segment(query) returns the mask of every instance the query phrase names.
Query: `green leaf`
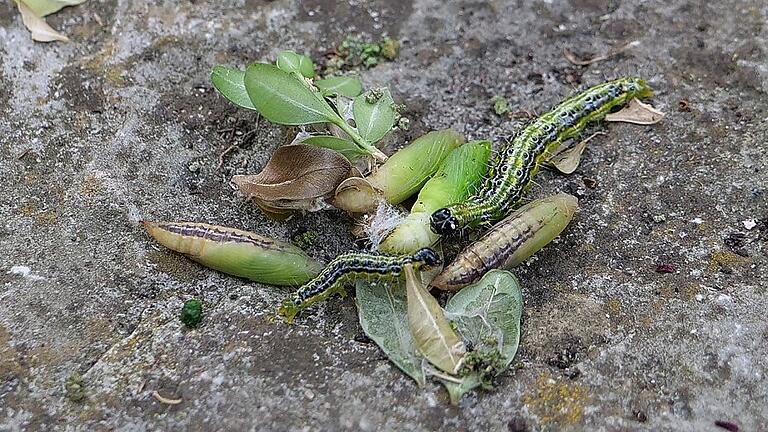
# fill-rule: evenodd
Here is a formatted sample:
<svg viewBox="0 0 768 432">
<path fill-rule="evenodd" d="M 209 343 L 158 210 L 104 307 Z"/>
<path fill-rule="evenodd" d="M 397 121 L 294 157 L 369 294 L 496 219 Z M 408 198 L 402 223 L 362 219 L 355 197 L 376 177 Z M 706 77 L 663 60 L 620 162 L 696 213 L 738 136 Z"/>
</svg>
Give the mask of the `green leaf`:
<svg viewBox="0 0 768 432">
<path fill-rule="evenodd" d="M 250 99 L 246 90 L 244 82 L 245 72 L 240 70 L 231 68 L 221 65 L 217 65 L 212 69 L 211 76 L 212 83 L 219 93 L 231 102 L 241 107 L 253 110 L 256 109 Z"/>
<path fill-rule="evenodd" d="M 372 281 L 357 281 L 356 286 L 356 298 L 360 323 L 364 331 L 384 352 L 389 359 L 401 370 L 416 381 L 419 386 L 424 386 L 426 379 L 425 373 L 422 367 L 422 359 L 418 354 L 408 326 L 406 315 L 407 303 L 403 283 L 394 283 L 378 284 Z"/>
<path fill-rule="evenodd" d="M 255 108 L 266 118 L 275 123 L 287 125 L 301 125 L 326 122 L 343 123 L 343 121 L 321 97 L 288 73 L 272 65 L 266 64 L 253 64 L 247 68 L 244 81 L 247 92 Z"/>
<path fill-rule="evenodd" d="M 329 135 L 325 136 L 311 136 L 300 141 L 300 143 L 331 149 L 340 153 L 349 160 L 352 161 L 367 153 L 353 142 L 348 140 Z"/>
<path fill-rule="evenodd" d="M 438 368 L 451 374 L 456 374 L 460 368 L 465 352 L 465 346 L 451 326 L 438 302 L 425 288 L 420 277 L 412 267 L 408 266 L 403 270 L 406 276 L 407 310 L 408 324 L 416 344 L 417 350 L 431 363 Z"/>
<path fill-rule="evenodd" d="M 382 139 L 393 127 L 395 120 L 394 102 L 388 89 L 374 89 L 356 97 L 353 104 L 353 114 L 359 134 L 368 142 L 374 143 Z"/>
<path fill-rule="evenodd" d="M 315 81 L 315 85 L 327 96 L 336 94 L 350 98 L 354 98 L 362 93 L 362 84 L 360 80 L 354 77 L 338 76 Z"/>
<path fill-rule="evenodd" d="M 77 5 L 85 2 L 87 0 L 21 0 L 37 17 L 42 17 L 58 11 L 64 7 Z"/>
<path fill-rule="evenodd" d="M 304 55 L 298 54 L 292 51 L 283 51 L 278 54 L 276 64 L 277 67 L 282 70 L 289 73 L 295 72 L 307 78 L 312 78 L 315 76 L 314 65 L 311 59 Z"/>
<path fill-rule="evenodd" d="M 453 296 L 446 304 L 446 311 L 451 320 L 457 324 L 460 334 L 467 340 L 478 346 L 483 343 L 484 338 L 489 337 L 496 339 L 506 367 L 511 363 L 518 348 L 520 336 L 520 322 L 522 314 L 523 304 L 521 288 L 517 279 L 511 272 L 500 270 L 492 270 L 487 273 L 477 282 L 464 288 Z"/>
<path fill-rule="evenodd" d="M 520 337 L 520 323 L 523 305 L 522 295 L 519 283 L 512 273 L 500 270 L 491 270 L 477 282 L 464 288 L 452 297 L 446 304 L 446 315 L 456 326 L 461 336 L 475 347 L 475 351 L 467 356 L 467 364 L 472 355 L 478 353 L 492 360 L 495 354 L 500 363 L 490 372 L 494 375 L 507 369 L 512 361 L 518 349 Z M 464 374 L 460 384 L 442 380 L 450 394 L 452 402 L 457 404 L 463 394 L 483 384 L 481 374 L 486 371 L 473 370 Z"/>
</svg>

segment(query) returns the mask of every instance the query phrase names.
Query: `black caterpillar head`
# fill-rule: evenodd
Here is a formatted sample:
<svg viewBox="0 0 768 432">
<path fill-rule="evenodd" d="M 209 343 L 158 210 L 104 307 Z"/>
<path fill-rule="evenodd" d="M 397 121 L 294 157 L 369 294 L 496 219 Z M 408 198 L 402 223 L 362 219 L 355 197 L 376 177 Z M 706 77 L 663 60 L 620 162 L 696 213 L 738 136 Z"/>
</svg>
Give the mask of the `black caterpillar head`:
<svg viewBox="0 0 768 432">
<path fill-rule="evenodd" d="M 443 208 L 436 211 L 431 215 L 430 224 L 432 231 L 441 235 L 446 235 L 455 232 L 459 227 L 459 222 L 457 218 L 452 215 L 451 211 L 447 208 Z"/>
<path fill-rule="evenodd" d="M 417 251 L 413 256 L 414 261 L 420 262 L 425 266 L 439 266 L 442 262 L 439 256 L 433 249 L 429 248 L 422 248 Z"/>
</svg>

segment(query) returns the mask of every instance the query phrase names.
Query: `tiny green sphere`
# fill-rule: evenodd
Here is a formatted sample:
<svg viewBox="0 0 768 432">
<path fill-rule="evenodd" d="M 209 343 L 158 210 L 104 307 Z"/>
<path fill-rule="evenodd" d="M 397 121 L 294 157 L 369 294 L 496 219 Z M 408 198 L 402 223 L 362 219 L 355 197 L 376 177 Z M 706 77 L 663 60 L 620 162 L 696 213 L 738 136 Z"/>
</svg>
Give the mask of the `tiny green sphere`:
<svg viewBox="0 0 768 432">
<path fill-rule="evenodd" d="M 192 299 L 185 302 L 182 308 L 180 319 L 188 328 L 192 328 L 196 327 L 202 319 L 202 304 L 200 300 L 196 299 Z"/>
</svg>

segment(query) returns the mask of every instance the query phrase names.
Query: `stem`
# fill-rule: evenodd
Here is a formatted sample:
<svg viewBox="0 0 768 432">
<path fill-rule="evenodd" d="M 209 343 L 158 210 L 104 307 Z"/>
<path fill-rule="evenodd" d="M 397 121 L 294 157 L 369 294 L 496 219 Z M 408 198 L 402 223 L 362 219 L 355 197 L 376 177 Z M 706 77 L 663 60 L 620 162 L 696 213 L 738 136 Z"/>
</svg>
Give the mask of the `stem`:
<svg viewBox="0 0 768 432">
<path fill-rule="evenodd" d="M 379 161 L 384 162 L 388 159 L 386 155 L 374 146 L 368 143 L 342 118 L 340 116 L 332 122 L 341 129 L 360 147 Z"/>
</svg>

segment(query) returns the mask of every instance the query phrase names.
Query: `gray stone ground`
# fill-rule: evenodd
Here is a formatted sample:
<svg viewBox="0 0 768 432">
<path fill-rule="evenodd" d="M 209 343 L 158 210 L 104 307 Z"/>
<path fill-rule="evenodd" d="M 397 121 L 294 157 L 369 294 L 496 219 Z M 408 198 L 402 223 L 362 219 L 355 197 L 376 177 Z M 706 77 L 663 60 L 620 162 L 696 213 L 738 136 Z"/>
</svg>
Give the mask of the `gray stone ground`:
<svg viewBox="0 0 768 432">
<path fill-rule="evenodd" d="M 720 2 L 575 0 L 515 1 L 243 1 L 197 2 L 92 0 L 48 19 L 74 39 L 70 44 L 33 44 L 9 1 L 0 7 L 0 430 L 635 430 L 716 431 L 715 420 L 729 420 L 745 431 L 768 430 L 768 247 L 767 6 L 762 0 Z M 431 129 L 452 127 L 472 138 L 504 138 L 519 120 L 503 120 L 490 112 L 488 99 L 500 93 L 517 109 L 541 112 L 578 88 L 629 73 L 646 77 L 657 92 L 653 103 L 669 114 L 661 124 L 649 127 L 610 123 L 588 149 L 582 166 L 570 177 L 543 172 L 534 197 L 562 190 L 581 195 L 581 208 L 566 235 L 518 271 L 527 305 L 518 368 L 505 374 L 494 392 L 469 395 L 457 409 L 435 383 L 422 390 L 389 364 L 375 345 L 355 341 L 361 331 L 352 299 L 333 299 L 290 327 L 274 320 L 272 310 L 285 291 L 210 272 L 154 244 L 135 223 L 138 218 L 203 221 L 241 227 L 284 239 L 310 229 L 321 234 L 309 253 L 324 261 L 351 247 L 350 222 L 341 212 L 316 213 L 281 223 L 267 220 L 228 185 L 232 174 L 258 172 L 276 146 L 291 139 L 288 131 L 261 122 L 251 140 L 242 137 L 254 127 L 254 116 L 236 109 L 212 90 L 208 77 L 211 66 L 271 59 L 280 48 L 304 50 L 318 60 L 350 31 L 376 36 L 386 33 L 404 41 L 400 58 L 364 73 L 365 82 L 390 85 L 414 122 L 406 140 Z M 640 44 L 609 60 L 584 67 L 570 65 L 562 55 L 564 47 L 589 57 L 633 39 Z M 199 330 L 186 331 L 177 318 L 183 300 L 202 297 L 208 314 Z M 76 372 L 83 376 L 86 400 L 76 403 L 65 397 L 64 382 Z M 217 171 L 218 155 L 233 142 L 241 145 Z M 183 401 L 174 407 L 157 402 L 152 392 Z M 658 263 L 675 264 L 674 274 L 655 273 Z M 13 265 L 32 269 L 26 276 L 10 273 Z M 678 109 L 681 100 L 689 101 L 690 112 Z M 584 178 L 597 180 L 596 188 L 585 187 Z"/>
</svg>

